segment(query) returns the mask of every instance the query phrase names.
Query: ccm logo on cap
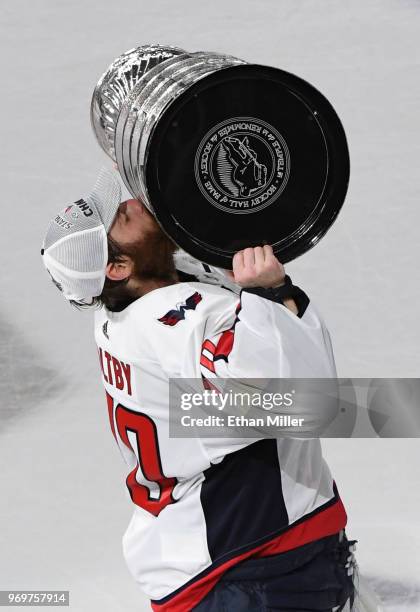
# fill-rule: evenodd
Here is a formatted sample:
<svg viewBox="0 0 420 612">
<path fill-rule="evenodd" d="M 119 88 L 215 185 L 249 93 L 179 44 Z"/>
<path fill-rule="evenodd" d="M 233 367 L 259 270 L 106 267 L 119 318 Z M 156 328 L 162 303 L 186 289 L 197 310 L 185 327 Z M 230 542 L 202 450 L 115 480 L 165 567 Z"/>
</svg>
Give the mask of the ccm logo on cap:
<svg viewBox="0 0 420 612">
<path fill-rule="evenodd" d="M 83 213 L 87 217 L 92 215 L 93 213 L 93 211 L 86 202 L 82 199 L 79 200 L 74 203 L 78 206 L 78 207 Z"/>
</svg>

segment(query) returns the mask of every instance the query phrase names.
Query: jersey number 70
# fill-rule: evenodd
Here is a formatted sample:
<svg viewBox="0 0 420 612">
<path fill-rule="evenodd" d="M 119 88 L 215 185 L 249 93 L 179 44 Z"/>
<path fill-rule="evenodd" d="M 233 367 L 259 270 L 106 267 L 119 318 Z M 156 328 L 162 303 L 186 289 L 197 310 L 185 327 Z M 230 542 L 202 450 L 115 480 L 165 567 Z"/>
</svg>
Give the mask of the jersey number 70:
<svg viewBox="0 0 420 612">
<path fill-rule="evenodd" d="M 177 481 L 176 477 L 167 477 L 163 474 L 160 456 L 156 425 L 148 415 L 132 411 L 120 404 L 116 406 L 114 414 L 114 401 L 111 395 L 106 393 L 110 423 L 113 434 L 118 443 L 115 429 L 115 425 L 120 439 L 129 450 L 133 453 L 137 460 L 137 465 L 128 475 L 126 482 L 133 503 L 156 516 L 168 505 L 177 501 L 172 494 Z M 148 486 L 139 483 L 136 478 L 139 468 L 144 477 L 148 482 Z"/>
</svg>

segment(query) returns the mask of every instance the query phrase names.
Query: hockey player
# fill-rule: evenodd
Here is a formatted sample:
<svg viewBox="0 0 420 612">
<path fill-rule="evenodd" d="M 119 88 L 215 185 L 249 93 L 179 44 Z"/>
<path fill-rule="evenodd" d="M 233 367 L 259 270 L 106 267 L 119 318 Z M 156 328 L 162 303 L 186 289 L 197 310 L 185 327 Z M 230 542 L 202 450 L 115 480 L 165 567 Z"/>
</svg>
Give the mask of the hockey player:
<svg viewBox="0 0 420 612">
<path fill-rule="evenodd" d="M 223 284 L 241 289 L 239 293 L 208 282 L 198 282 L 195 275 L 176 270 L 177 249 L 142 203 L 133 199 L 122 203 L 118 180 L 108 173 L 102 173 L 92 193 L 68 206 L 51 221 L 42 248 L 43 262 L 65 298 L 80 307 L 95 306 L 95 333 L 112 434 L 128 466 L 126 484 L 135 510 L 123 540 L 124 555 L 131 573 L 149 598 L 154 612 L 195 610 L 199 612 L 283 610 L 328 612 L 354 609 L 354 545 L 345 536 L 346 514 L 336 485 L 322 456 L 320 439 L 274 438 L 174 438 L 169 435 L 168 385 L 171 378 L 199 379 L 216 383 L 218 378 L 276 377 L 329 378 L 337 376 L 327 328 L 305 293 L 293 285 L 269 246 L 244 249 L 234 256 L 232 273 Z"/>
</svg>

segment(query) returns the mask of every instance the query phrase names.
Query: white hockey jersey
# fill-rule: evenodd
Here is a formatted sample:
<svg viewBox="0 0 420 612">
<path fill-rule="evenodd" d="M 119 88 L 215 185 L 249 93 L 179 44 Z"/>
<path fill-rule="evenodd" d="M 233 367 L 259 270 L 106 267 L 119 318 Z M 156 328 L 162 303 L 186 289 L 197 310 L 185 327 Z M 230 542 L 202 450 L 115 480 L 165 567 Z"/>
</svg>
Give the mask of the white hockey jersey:
<svg viewBox="0 0 420 612">
<path fill-rule="evenodd" d="M 168 422 L 168 382 L 170 378 L 254 377 L 325 378 L 336 376 L 328 331 L 310 302 L 301 319 L 282 305 L 246 292 L 239 296 L 226 289 L 201 282 L 182 282 L 147 293 L 118 314 L 102 309 L 95 314 L 95 334 L 106 393 L 111 429 L 128 468 L 126 484 L 134 505 L 134 513 L 123 539 L 123 550 L 129 569 L 144 592 L 150 597 L 153 610 L 185 612 L 196 606 L 228 568 L 249 557 L 273 555 L 337 532 L 346 525 L 346 514 L 317 439 L 170 438 Z"/>
</svg>

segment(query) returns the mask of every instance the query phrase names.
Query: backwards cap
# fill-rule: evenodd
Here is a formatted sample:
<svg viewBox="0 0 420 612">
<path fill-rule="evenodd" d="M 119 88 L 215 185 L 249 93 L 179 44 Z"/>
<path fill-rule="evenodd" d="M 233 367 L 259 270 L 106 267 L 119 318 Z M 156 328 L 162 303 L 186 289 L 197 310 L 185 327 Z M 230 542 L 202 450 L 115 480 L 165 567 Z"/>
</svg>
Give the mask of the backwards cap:
<svg viewBox="0 0 420 612">
<path fill-rule="evenodd" d="M 92 192 L 88 195 L 67 206 L 51 221 L 46 234 L 41 252 L 44 264 L 55 283 L 66 299 L 89 304 L 93 298 L 101 294 L 105 280 L 105 273 L 108 257 L 107 234 L 113 222 L 121 200 L 121 186 L 114 172 L 104 169 L 100 173 Z"/>
</svg>

